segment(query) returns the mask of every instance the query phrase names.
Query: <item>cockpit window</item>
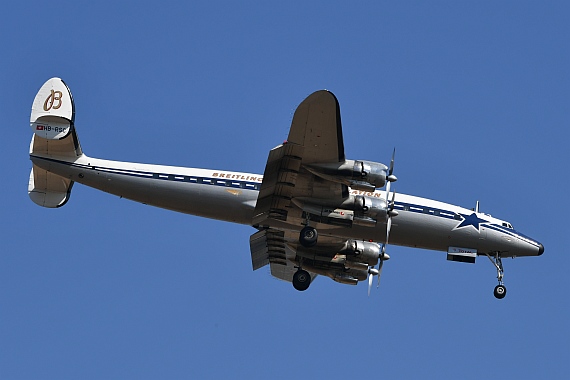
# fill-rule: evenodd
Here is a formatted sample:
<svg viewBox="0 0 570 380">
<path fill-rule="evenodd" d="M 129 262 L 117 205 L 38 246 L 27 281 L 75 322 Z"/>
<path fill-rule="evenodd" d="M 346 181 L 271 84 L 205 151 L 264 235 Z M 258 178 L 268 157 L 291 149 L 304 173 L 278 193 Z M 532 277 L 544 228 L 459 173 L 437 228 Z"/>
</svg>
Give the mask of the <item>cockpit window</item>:
<svg viewBox="0 0 570 380">
<path fill-rule="evenodd" d="M 510 223 L 506 222 L 502 222 L 502 226 L 510 229 L 513 229 L 512 225 Z"/>
</svg>

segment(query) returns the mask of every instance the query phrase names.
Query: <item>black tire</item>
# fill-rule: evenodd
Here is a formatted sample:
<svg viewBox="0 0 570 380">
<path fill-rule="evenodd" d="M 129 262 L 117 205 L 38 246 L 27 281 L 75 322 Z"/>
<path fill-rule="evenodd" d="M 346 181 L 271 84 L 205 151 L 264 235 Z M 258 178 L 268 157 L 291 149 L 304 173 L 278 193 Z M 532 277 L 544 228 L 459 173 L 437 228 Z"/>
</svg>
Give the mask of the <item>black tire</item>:
<svg viewBox="0 0 570 380">
<path fill-rule="evenodd" d="M 300 291 L 304 291 L 309 288 L 311 282 L 311 278 L 310 273 L 306 271 L 300 269 L 294 273 L 293 278 L 293 285 L 296 290 Z"/>
<path fill-rule="evenodd" d="M 503 285 L 497 285 L 494 290 L 494 296 L 498 299 L 503 299 L 506 295 L 506 291 L 507 293 L 506 287 Z"/>
<path fill-rule="evenodd" d="M 318 237 L 318 233 L 316 229 L 312 227 L 306 226 L 301 230 L 300 234 L 299 241 L 301 245 L 308 248 L 313 246 L 316 245 Z"/>
</svg>

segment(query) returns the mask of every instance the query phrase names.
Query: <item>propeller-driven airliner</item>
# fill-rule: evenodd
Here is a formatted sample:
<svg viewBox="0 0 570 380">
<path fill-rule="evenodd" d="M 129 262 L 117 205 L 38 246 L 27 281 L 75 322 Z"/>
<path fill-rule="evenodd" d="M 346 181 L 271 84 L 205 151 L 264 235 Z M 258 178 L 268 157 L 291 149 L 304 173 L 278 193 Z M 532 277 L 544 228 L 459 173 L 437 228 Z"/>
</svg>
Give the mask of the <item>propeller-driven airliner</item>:
<svg viewBox="0 0 570 380">
<path fill-rule="evenodd" d="M 383 263 L 390 258 L 386 252 L 388 244 L 446 252 L 448 260 L 475 264 L 477 256 L 487 256 L 497 271 L 498 284 L 494 289 L 495 297 L 501 299 L 506 295 L 502 258 L 512 257 L 541 256 L 545 250 L 542 244 L 514 229 L 511 223 L 480 212 L 478 202 L 475 208 L 469 209 L 433 200 L 394 192 L 390 185 L 398 179 L 394 174 L 394 151 L 389 165 L 363 160 L 352 160 L 345 157 L 339 102 L 334 94 L 325 90 L 313 92 L 296 108 L 287 140 L 270 151 L 263 175 L 222 170 L 199 169 L 104 160 L 87 156 L 82 150 L 75 127 L 75 106 L 69 87 L 59 78 L 50 78 L 39 90 L 33 102 L 30 123 L 33 134 L 29 151 L 32 167 L 29 179 L 28 192 L 32 201 L 41 206 L 51 208 L 61 207 L 68 201 L 75 182 L 141 203 L 193 215 L 252 226 L 257 231 L 249 237 L 253 271 L 269 265 L 271 275 L 292 283 L 295 290 L 304 291 L 319 274 L 340 283 L 354 285 L 361 281 L 367 281 L 369 294 L 375 276 L 379 282 Z"/>
</svg>

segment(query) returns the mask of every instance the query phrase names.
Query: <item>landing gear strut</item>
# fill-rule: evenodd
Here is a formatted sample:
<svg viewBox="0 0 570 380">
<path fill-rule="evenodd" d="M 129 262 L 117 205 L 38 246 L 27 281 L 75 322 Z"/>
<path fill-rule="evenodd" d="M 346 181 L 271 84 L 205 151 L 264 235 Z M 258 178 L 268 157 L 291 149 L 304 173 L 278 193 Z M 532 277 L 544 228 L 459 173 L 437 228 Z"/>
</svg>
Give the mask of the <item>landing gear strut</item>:
<svg viewBox="0 0 570 380">
<path fill-rule="evenodd" d="M 295 289 L 299 291 L 303 291 L 307 289 L 310 285 L 311 281 L 311 277 L 309 273 L 309 272 L 306 271 L 301 269 L 299 269 L 294 273 L 293 277 L 293 281 L 292 282 Z"/>
<path fill-rule="evenodd" d="M 501 258 L 498 252 L 493 256 L 486 254 L 497 270 L 497 278 L 499 283 L 494 289 L 494 296 L 498 299 L 503 299 L 506 295 L 507 290 L 502 280 L 504 275 L 504 271 Z"/>
</svg>

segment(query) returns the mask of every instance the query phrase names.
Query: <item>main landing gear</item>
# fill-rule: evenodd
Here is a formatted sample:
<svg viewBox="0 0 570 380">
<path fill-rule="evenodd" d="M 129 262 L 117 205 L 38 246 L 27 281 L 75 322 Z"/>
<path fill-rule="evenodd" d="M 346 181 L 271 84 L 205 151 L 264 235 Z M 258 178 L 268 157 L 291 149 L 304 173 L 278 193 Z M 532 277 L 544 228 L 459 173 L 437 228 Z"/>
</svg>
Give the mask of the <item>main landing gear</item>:
<svg viewBox="0 0 570 380">
<path fill-rule="evenodd" d="M 307 217 L 306 225 L 300 232 L 299 239 L 299 243 L 304 247 L 309 248 L 314 246 L 317 244 L 318 234 L 317 230 L 313 227 L 309 227 L 309 220 Z M 300 268 L 294 273 L 292 282 L 295 289 L 299 291 L 304 291 L 308 289 L 310 285 L 311 281 L 311 277 L 310 273 Z"/>
<path fill-rule="evenodd" d="M 318 233 L 316 229 L 312 227 L 308 226 L 306 226 L 301 230 L 299 238 L 299 241 L 301 245 L 307 248 L 313 247 L 317 242 L 318 237 Z"/>
<path fill-rule="evenodd" d="M 310 273 L 306 271 L 299 268 L 294 274 L 293 276 L 293 280 L 292 282 L 295 289 L 299 291 L 305 291 L 309 287 L 311 282 L 311 278 Z"/>
<path fill-rule="evenodd" d="M 506 295 L 507 290 L 502 281 L 504 275 L 504 271 L 501 258 L 498 252 L 493 256 L 486 254 L 497 270 L 497 278 L 499 283 L 494 289 L 494 296 L 498 299 L 503 299 Z"/>
</svg>

